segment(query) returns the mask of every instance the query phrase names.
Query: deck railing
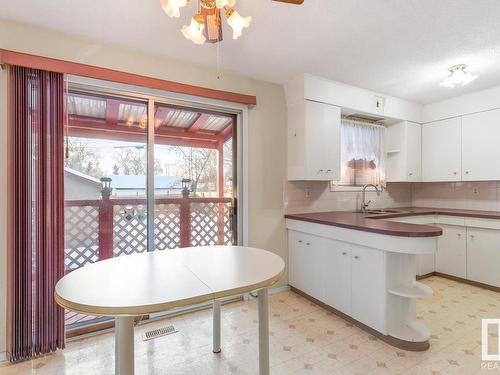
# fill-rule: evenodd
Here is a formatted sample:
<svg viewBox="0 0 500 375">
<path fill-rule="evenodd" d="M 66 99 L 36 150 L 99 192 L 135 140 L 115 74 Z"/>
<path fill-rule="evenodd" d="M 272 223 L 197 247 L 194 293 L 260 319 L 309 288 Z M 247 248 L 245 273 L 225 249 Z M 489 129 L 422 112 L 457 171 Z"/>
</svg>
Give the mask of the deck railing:
<svg viewBox="0 0 500 375">
<path fill-rule="evenodd" d="M 65 261 L 66 273 L 76 269 L 87 263 L 122 255 L 147 251 L 147 199 L 125 198 L 116 199 L 103 197 L 103 199 L 91 200 L 66 200 L 65 205 Z M 154 225 L 154 233 L 155 249 L 162 250 L 183 247 L 233 243 L 232 216 L 232 198 L 201 198 L 181 197 L 179 198 L 160 198 L 155 200 Z"/>
</svg>

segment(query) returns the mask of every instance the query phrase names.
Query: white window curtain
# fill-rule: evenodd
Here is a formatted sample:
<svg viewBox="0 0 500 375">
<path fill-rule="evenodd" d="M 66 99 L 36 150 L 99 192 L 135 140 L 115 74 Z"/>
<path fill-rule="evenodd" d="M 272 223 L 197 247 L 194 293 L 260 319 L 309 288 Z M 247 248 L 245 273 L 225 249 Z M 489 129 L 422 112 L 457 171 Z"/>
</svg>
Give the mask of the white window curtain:
<svg viewBox="0 0 500 375">
<path fill-rule="evenodd" d="M 383 126 L 355 121 L 347 119 L 342 119 L 341 126 L 341 180 L 337 183 L 340 185 L 363 185 L 369 183 L 380 185 L 385 178 L 384 159 L 384 147 L 385 129 Z"/>
</svg>

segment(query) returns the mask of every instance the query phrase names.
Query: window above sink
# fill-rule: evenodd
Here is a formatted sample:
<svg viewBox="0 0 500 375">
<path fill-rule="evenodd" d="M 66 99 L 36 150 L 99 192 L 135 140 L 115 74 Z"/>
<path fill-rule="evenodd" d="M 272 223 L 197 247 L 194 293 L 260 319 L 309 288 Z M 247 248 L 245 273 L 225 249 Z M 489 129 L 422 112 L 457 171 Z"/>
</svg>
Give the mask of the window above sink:
<svg viewBox="0 0 500 375">
<path fill-rule="evenodd" d="M 354 119 L 343 117 L 341 121 L 341 175 L 340 180 L 331 182 L 331 191 L 359 191 L 362 186 L 366 184 L 380 185 L 380 182 L 385 179 L 384 156 L 384 149 L 385 127 L 377 122 L 360 119 Z"/>
</svg>

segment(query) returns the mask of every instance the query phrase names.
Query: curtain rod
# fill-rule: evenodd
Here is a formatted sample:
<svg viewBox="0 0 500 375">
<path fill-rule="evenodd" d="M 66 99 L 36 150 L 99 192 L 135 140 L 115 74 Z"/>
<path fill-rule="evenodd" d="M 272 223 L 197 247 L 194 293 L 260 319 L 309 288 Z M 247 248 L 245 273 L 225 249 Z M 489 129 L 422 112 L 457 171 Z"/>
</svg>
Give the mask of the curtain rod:
<svg viewBox="0 0 500 375">
<path fill-rule="evenodd" d="M 383 124 L 377 123 L 377 122 L 366 119 L 350 118 L 345 116 L 341 116 L 341 120 L 346 122 L 350 122 L 356 124 L 366 126 L 371 126 L 376 127 L 385 128 L 387 127 Z"/>
</svg>

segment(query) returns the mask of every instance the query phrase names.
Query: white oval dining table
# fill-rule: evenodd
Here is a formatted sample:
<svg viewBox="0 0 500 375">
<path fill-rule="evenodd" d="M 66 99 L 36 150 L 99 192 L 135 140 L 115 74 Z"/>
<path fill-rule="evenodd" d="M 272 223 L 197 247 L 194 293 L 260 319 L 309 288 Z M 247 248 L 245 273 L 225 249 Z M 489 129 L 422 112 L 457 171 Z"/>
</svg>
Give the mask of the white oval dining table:
<svg viewBox="0 0 500 375">
<path fill-rule="evenodd" d="M 115 374 L 120 375 L 134 375 L 134 317 L 168 310 L 174 308 L 212 301 L 213 305 L 213 351 L 216 353 L 221 351 L 220 298 L 238 295 L 254 291 L 258 291 L 259 353 L 259 375 L 268 375 L 270 371 L 269 360 L 269 337 L 268 288 L 278 281 L 284 273 L 285 265 L 281 257 L 268 251 L 256 248 L 237 246 L 204 246 L 152 252 L 122 256 L 93 263 L 71 272 L 60 279 L 55 288 L 55 300 L 59 305 L 68 310 L 86 314 L 115 317 Z"/>
</svg>

